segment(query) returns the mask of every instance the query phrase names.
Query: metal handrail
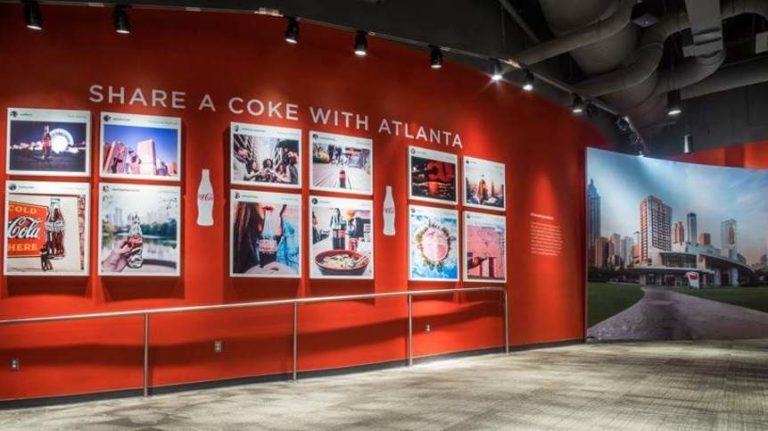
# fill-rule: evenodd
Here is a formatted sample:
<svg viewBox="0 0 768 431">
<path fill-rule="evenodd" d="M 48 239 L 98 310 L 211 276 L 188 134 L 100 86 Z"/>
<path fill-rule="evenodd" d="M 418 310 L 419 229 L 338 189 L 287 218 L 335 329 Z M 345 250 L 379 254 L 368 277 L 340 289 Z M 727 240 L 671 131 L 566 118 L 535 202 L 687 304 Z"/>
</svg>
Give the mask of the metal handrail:
<svg viewBox="0 0 768 431">
<path fill-rule="evenodd" d="M 293 341 L 292 356 L 292 378 L 295 382 L 298 378 L 298 305 L 315 303 L 398 297 L 406 296 L 408 300 L 408 332 L 407 341 L 408 365 L 413 366 L 413 296 L 421 296 L 478 292 L 495 292 L 502 293 L 504 312 L 504 352 L 509 354 L 509 328 L 508 295 L 506 289 L 500 286 L 487 286 L 485 287 L 469 287 L 442 289 L 432 289 L 375 293 L 308 297 L 224 304 L 193 306 L 173 307 L 137 310 L 37 317 L 0 320 L 0 326 L 80 320 L 142 316 L 144 321 L 144 346 L 143 393 L 146 398 L 149 394 L 149 375 L 150 319 L 151 315 L 191 312 L 228 310 L 233 309 L 253 308 L 267 306 L 293 305 L 293 322 L 292 337 Z"/>
</svg>

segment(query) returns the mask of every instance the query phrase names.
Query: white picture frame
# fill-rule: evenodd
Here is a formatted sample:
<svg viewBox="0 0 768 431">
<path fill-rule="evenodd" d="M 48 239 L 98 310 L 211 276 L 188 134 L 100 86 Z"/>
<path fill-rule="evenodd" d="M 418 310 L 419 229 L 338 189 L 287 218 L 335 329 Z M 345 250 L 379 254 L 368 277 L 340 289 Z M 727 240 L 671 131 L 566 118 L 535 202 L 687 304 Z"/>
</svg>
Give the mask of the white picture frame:
<svg viewBox="0 0 768 431">
<path fill-rule="evenodd" d="M 508 254 L 506 236 L 507 234 L 506 217 L 498 214 L 493 214 L 471 211 L 463 211 L 463 231 L 462 261 L 463 281 L 468 282 L 493 283 L 507 283 L 508 264 L 507 260 Z M 492 245 L 501 249 L 501 256 L 497 257 L 502 259 L 503 277 L 499 278 L 481 277 L 475 277 L 470 275 L 469 262 L 469 256 L 470 250 L 469 243 L 470 237 L 478 233 L 471 231 L 470 226 L 474 223 L 475 227 L 490 229 L 501 230 L 501 244 Z"/>
<path fill-rule="evenodd" d="M 180 187 L 175 185 L 158 185 L 123 183 L 109 183 L 101 182 L 99 186 L 98 252 L 98 275 L 110 277 L 180 277 L 183 260 L 181 234 L 183 223 L 181 208 L 182 204 Z M 133 212 L 138 212 L 139 208 L 143 211 L 142 215 L 159 219 L 162 215 L 163 209 L 147 209 L 151 199 L 158 200 L 165 199 L 169 202 L 175 202 L 174 207 L 166 210 L 168 216 L 176 219 L 176 234 L 174 240 L 176 245 L 175 250 L 170 252 L 171 260 L 175 265 L 172 271 L 165 272 L 151 271 L 126 271 L 122 270 L 117 272 L 104 270 L 105 255 L 104 232 L 104 223 L 105 217 L 115 219 L 112 224 L 120 224 Z M 117 198 L 122 198 L 126 204 L 118 209 L 107 203 Z M 112 247 L 113 251 L 118 247 Z"/>
<path fill-rule="evenodd" d="M 310 130 L 309 134 L 310 182 L 310 190 L 369 196 L 373 196 L 374 178 L 374 156 L 373 139 L 360 137 L 315 131 Z M 329 159 L 328 163 L 315 161 L 316 154 L 315 145 L 337 147 L 344 146 L 359 149 L 360 155 L 349 157 L 345 155 L 338 157 L 325 153 Z M 341 174 L 336 174 L 336 166 L 343 167 L 348 166 L 344 170 L 346 174 L 345 183 L 342 187 L 338 178 Z M 354 167 L 354 171 L 347 172 L 350 163 L 368 165 L 369 174 L 364 172 L 366 168 Z M 364 184 L 358 188 L 356 184 Z M 336 181 L 332 178 L 337 175 Z"/>
<path fill-rule="evenodd" d="M 238 186 L 252 186 L 267 187 L 289 189 L 301 189 L 303 184 L 302 174 L 304 161 L 303 156 L 302 129 L 281 127 L 235 122 L 231 122 L 230 126 L 229 151 L 230 175 L 230 184 Z M 235 179 L 236 165 L 241 162 L 236 158 L 236 135 L 242 135 L 251 137 L 255 140 L 266 140 L 268 145 L 273 145 L 269 140 L 277 140 L 274 146 L 279 145 L 279 140 L 292 141 L 297 141 L 297 156 L 296 169 L 297 181 L 295 184 L 291 183 L 286 183 L 262 181 L 255 180 L 253 181 Z M 265 145 L 261 141 L 258 145 Z"/>
<path fill-rule="evenodd" d="M 459 210 L 410 204 L 408 210 L 408 280 L 414 282 L 458 282 L 461 278 L 461 265 L 459 261 L 461 255 L 459 235 Z M 448 262 L 448 277 L 439 277 L 427 275 L 419 275 L 419 273 L 435 273 L 429 262 L 416 266 L 415 257 L 420 251 L 417 237 L 421 231 L 430 228 L 444 230 L 442 235 L 447 236 L 448 248 L 445 258 Z M 424 224 L 425 218 L 428 224 L 433 220 L 439 220 L 433 227 Z M 442 270 L 446 266 L 440 266 Z M 455 275 L 451 274 L 455 270 Z"/>
<path fill-rule="evenodd" d="M 182 124 L 181 119 L 177 117 L 157 116 L 111 112 L 100 112 L 100 123 L 99 168 L 100 177 L 110 179 L 145 180 L 172 182 L 180 182 L 183 177 L 182 144 Z M 112 151 L 118 151 L 116 144 L 123 144 L 124 151 L 134 151 L 136 159 L 141 161 L 133 167 L 139 172 L 129 173 L 108 172 L 113 169 L 106 166 L 119 158 L 111 156 Z M 148 174 L 145 172 L 159 172 L 163 169 L 157 166 L 158 161 L 164 165 L 168 175 L 155 173 Z M 148 153 L 152 156 L 147 156 L 142 159 L 142 153 Z M 175 148 L 165 148 L 168 146 L 175 146 Z M 154 141 L 163 140 L 158 144 Z M 106 161 L 109 156 L 111 162 Z M 121 156 L 127 158 L 128 154 Z M 150 161 L 150 157 L 156 160 Z M 132 146 L 138 147 L 133 150 Z M 106 149 L 108 144 L 110 148 Z"/>
<path fill-rule="evenodd" d="M 407 180 L 408 188 L 408 196 L 410 200 L 422 201 L 444 205 L 450 205 L 454 206 L 458 204 L 461 186 L 459 188 L 459 170 L 460 168 L 458 155 L 451 153 L 445 152 L 414 146 L 408 146 L 408 176 Z M 437 162 L 448 163 L 452 163 L 454 171 L 453 174 L 453 190 L 454 196 L 452 200 L 433 198 L 414 194 L 414 157 Z"/>
<path fill-rule="evenodd" d="M 4 219 L 3 274 L 9 276 L 43 276 L 47 277 L 64 276 L 74 276 L 85 277 L 89 275 L 90 253 L 90 184 L 79 182 L 20 181 L 8 180 L 5 185 L 5 195 L 4 202 L 5 206 Z M 9 215 L 11 209 L 10 204 L 12 195 L 37 195 L 47 197 L 65 197 L 82 196 L 84 201 L 82 235 L 82 269 L 77 271 L 57 271 L 53 269 L 49 271 L 37 270 L 12 270 L 16 266 L 9 263 L 14 257 L 9 257 L 9 227 L 11 221 Z M 23 256 L 23 258 L 39 258 L 34 256 Z M 70 244 L 66 249 L 72 249 Z"/>
<path fill-rule="evenodd" d="M 308 229 L 309 245 L 309 279 L 315 279 L 374 280 L 375 271 L 375 219 L 373 201 L 368 199 L 360 199 L 341 197 L 313 196 L 309 197 L 308 214 L 308 219 L 310 223 L 310 229 Z M 368 212 L 369 218 L 368 239 L 363 235 L 362 240 L 358 239 L 357 250 L 365 250 L 358 253 L 368 256 L 368 262 L 363 273 L 359 275 L 344 275 L 324 273 L 316 260 L 316 256 L 324 252 L 333 251 L 333 247 L 327 247 L 333 241 L 331 228 L 328 236 L 315 243 L 315 223 L 328 222 L 332 217 L 331 211 L 337 208 L 347 217 L 352 212 Z M 318 218 L 312 217 L 319 208 L 329 209 L 329 214 L 320 214 Z M 366 231 L 364 224 L 361 230 Z M 317 246 L 321 241 L 323 245 Z M 343 213 L 340 209 L 345 208 Z"/>
<path fill-rule="evenodd" d="M 6 173 L 10 175 L 21 175 L 51 177 L 91 177 L 91 156 L 92 152 L 91 129 L 91 111 L 82 110 L 43 109 L 10 107 L 7 111 L 6 152 Z M 33 158 L 44 160 L 45 155 L 36 156 L 32 154 L 42 143 L 46 128 L 50 128 L 51 123 L 54 127 L 48 131 L 48 135 L 51 140 L 52 151 L 57 158 L 59 153 L 69 157 L 77 156 L 80 152 L 84 153 L 82 157 L 82 169 L 69 170 L 53 169 L 48 170 L 17 167 L 13 165 L 29 164 Z M 41 141 L 33 143 L 32 139 L 36 139 L 35 128 L 39 134 Z M 77 141 L 82 135 L 83 147 Z"/>
<path fill-rule="evenodd" d="M 230 192 L 230 209 L 229 232 L 229 276 L 235 278 L 273 278 L 300 279 L 303 274 L 303 267 L 304 255 L 302 242 L 303 238 L 302 226 L 303 220 L 302 196 L 298 194 L 282 193 L 242 189 L 232 189 Z M 237 207 L 240 202 L 254 203 L 261 202 L 277 205 L 290 205 L 295 206 L 296 215 L 294 235 L 298 242 L 298 246 L 297 269 L 295 274 L 291 274 L 244 272 L 235 272 L 234 264 L 235 260 L 235 221 L 237 213 Z"/>
<path fill-rule="evenodd" d="M 495 211 L 505 211 L 507 199 L 506 192 L 506 169 L 505 164 L 498 162 L 468 156 L 464 156 L 462 162 L 462 171 L 463 183 L 462 187 L 463 205 L 466 207 L 477 208 Z M 503 205 L 499 206 L 473 202 L 474 194 L 469 189 L 473 187 L 472 183 L 480 182 L 480 180 L 491 181 L 490 190 L 501 187 L 500 193 Z M 485 175 L 489 175 L 487 180 Z"/>
</svg>

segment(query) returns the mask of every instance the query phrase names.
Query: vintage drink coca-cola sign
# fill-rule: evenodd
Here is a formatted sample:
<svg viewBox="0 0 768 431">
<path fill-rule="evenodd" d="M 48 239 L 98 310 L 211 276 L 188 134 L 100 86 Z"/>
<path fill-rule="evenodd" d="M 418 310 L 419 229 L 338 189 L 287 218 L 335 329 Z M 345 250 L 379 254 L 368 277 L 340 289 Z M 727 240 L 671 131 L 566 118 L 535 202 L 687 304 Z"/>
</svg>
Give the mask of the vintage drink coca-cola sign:
<svg viewBox="0 0 768 431">
<path fill-rule="evenodd" d="M 44 206 L 15 201 L 9 201 L 8 212 L 7 239 L 8 257 L 39 257 L 46 242 L 45 222 L 48 214 L 48 208 Z"/>
<path fill-rule="evenodd" d="M 88 243 L 88 206 L 90 185 L 86 183 L 11 181 L 6 184 L 5 242 L 4 253 L 5 262 L 4 273 L 12 276 L 63 275 L 82 276 L 88 273 L 87 251 Z"/>
</svg>

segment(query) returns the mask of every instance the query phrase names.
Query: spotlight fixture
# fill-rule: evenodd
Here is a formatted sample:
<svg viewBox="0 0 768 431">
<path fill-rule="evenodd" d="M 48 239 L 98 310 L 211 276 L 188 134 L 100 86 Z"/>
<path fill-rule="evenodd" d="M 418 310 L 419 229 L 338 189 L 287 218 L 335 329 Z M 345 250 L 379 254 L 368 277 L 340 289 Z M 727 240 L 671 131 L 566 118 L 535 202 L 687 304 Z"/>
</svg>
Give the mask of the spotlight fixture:
<svg viewBox="0 0 768 431">
<path fill-rule="evenodd" d="M 38 3 L 35 1 L 30 0 L 24 2 L 24 18 L 25 24 L 28 29 L 39 31 L 43 29 L 43 18 Z"/>
<path fill-rule="evenodd" d="M 128 6 L 124 5 L 116 5 L 114 9 L 113 16 L 113 22 L 115 30 L 119 34 L 131 34 L 131 26 L 127 11 Z"/>
<path fill-rule="evenodd" d="M 500 81 L 503 77 L 503 69 L 501 63 L 498 59 L 490 59 L 491 79 L 494 81 Z"/>
<path fill-rule="evenodd" d="M 287 27 L 285 31 L 285 42 L 292 44 L 297 44 L 299 40 L 299 25 L 297 19 L 294 17 L 288 17 L 288 23 Z"/>
<path fill-rule="evenodd" d="M 668 116 L 676 116 L 682 113 L 681 97 L 679 90 L 675 90 L 668 93 L 667 98 L 668 96 Z"/>
<path fill-rule="evenodd" d="M 432 69 L 441 69 L 443 64 L 443 57 L 442 52 L 440 48 L 436 46 L 430 46 L 431 51 L 430 56 L 430 65 Z"/>
<path fill-rule="evenodd" d="M 573 94 L 573 98 L 571 108 L 573 113 L 576 114 L 581 114 L 584 110 L 584 102 L 582 98 L 578 95 L 577 94 Z"/>
<path fill-rule="evenodd" d="M 367 51 L 368 45 L 366 32 L 358 30 L 356 34 L 354 47 L 354 51 L 355 55 L 359 57 L 363 57 L 367 55 Z"/>
<path fill-rule="evenodd" d="M 535 79 L 535 75 L 534 77 L 533 73 L 526 69 L 525 71 L 525 75 L 523 83 L 523 90 L 528 92 L 533 91 L 534 87 Z"/>
</svg>

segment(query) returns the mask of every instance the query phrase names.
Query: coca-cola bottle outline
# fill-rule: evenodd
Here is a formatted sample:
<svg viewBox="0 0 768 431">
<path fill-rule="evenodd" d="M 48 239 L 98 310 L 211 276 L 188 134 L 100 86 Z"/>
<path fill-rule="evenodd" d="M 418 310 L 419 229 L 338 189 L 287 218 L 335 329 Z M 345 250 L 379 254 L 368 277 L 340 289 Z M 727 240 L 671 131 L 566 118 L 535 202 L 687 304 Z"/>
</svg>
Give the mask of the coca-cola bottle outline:
<svg viewBox="0 0 768 431">
<path fill-rule="evenodd" d="M 200 226 L 211 226 L 214 224 L 213 215 L 213 203 L 214 197 L 212 184 L 210 178 L 210 169 L 203 169 L 201 175 L 200 183 L 198 187 L 197 200 L 197 205 L 198 213 L 197 224 Z"/>
<path fill-rule="evenodd" d="M 259 260 L 259 265 L 263 267 L 277 260 L 277 239 L 278 241 L 277 231 L 273 225 L 274 221 L 274 208 L 271 206 L 264 206 L 264 222 L 261 233 L 258 240 Z"/>
<path fill-rule="evenodd" d="M 45 245 L 48 249 L 52 259 L 63 259 L 67 256 L 64 244 L 66 223 L 61 208 L 61 199 L 52 197 L 50 200 L 50 205 L 45 223 L 46 235 L 46 240 Z"/>
<path fill-rule="evenodd" d="M 143 244 L 144 240 L 138 213 L 134 213 L 133 215 L 129 216 L 130 220 L 130 225 L 126 241 L 130 248 L 127 261 L 127 266 L 133 269 L 138 269 L 142 267 L 144 262 L 143 251 Z"/>
</svg>

